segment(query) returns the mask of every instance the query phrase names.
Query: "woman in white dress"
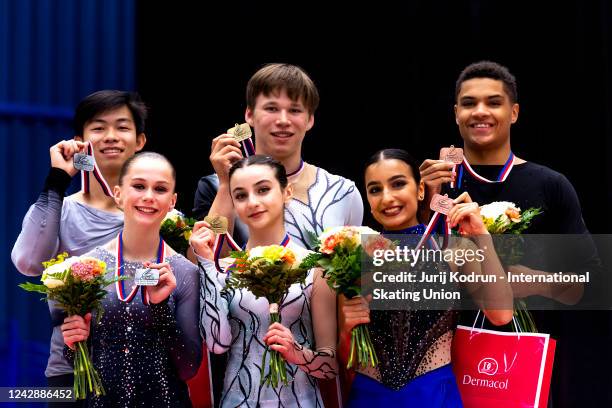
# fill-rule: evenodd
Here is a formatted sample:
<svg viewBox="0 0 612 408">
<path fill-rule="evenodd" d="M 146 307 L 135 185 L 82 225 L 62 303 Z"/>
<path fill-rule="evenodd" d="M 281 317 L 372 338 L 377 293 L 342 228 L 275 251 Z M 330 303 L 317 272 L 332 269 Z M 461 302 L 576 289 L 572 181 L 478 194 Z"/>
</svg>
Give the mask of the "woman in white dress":
<svg viewBox="0 0 612 408">
<path fill-rule="evenodd" d="M 318 269 L 309 270 L 304 284 L 293 284 L 279 308 L 281 322 L 270 325 L 268 301 L 264 298 L 257 299 L 250 291 L 242 289 L 222 292 L 225 286 L 226 272 L 217 270 L 214 261 L 215 236 L 206 222 L 200 221 L 194 227 L 190 242 L 199 260 L 201 285 L 201 330 L 210 351 L 218 354 L 228 352 L 229 356 L 221 402 L 222 407 L 246 406 L 251 407 L 323 407 L 317 384 L 317 378 L 334 378 L 337 372 L 336 349 L 336 298 Z M 307 254 L 306 250 L 293 243 L 286 232 L 283 215 L 285 203 L 291 198 L 292 190 L 288 184 L 285 169 L 280 163 L 266 156 L 255 155 L 236 162 L 230 170 L 230 192 L 237 215 L 248 227 L 250 236 L 245 249 L 281 243 L 289 247 L 301 258 Z M 260 366 L 266 346 L 279 352 L 286 361 L 289 383 L 273 387 L 261 384 Z M 265 367 L 264 376 L 269 375 L 269 368 Z"/>
</svg>

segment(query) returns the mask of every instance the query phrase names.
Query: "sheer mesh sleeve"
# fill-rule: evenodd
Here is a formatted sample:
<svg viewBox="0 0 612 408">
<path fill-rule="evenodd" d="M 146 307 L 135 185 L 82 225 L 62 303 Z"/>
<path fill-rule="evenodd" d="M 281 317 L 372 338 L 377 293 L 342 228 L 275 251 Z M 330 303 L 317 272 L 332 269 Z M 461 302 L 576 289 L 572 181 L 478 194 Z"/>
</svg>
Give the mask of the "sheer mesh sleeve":
<svg viewBox="0 0 612 408">
<path fill-rule="evenodd" d="M 315 345 L 314 350 L 308 349 L 297 343 L 294 343 L 297 353 L 302 359 L 295 364 L 301 369 L 313 377 L 328 379 L 333 378 L 337 375 L 338 369 L 338 365 L 336 357 L 337 330 L 336 317 L 336 298 L 335 294 L 329 287 L 326 281 L 321 275 L 321 269 L 316 269 L 314 277 L 311 299 L 312 317 L 315 340 Z"/>
<path fill-rule="evenodd" d="M 168 347 L 169 353 L 181 379 L 185 381 L 195 376 L 200 365 L 202 345 L 200 336 L 197 329 L 198 313 L 198 279 L 196 267 L 186 259 L 174 254 L 171 262 L 177 281 L 177 287 L 172 295 L 174 305 L 170 307 L 169 298 L 157 304 L 150 303 L 149 308 L 154 320 L 154 326 Z"/>
<path fill-rule="evenodd" d="M 228 318 L 229 312 L 228 300 L 223 296 L 221 292 L 225 285 L 225 280 L 226 276 L 217 272 L 214 263 L 208 260 L 198 256 L 198 262 L 200 270 L 200 331 L 210 351 L 216 354 L 225 353 L 229 349 L 231 342 L 231 329 Z"/>
</svg>

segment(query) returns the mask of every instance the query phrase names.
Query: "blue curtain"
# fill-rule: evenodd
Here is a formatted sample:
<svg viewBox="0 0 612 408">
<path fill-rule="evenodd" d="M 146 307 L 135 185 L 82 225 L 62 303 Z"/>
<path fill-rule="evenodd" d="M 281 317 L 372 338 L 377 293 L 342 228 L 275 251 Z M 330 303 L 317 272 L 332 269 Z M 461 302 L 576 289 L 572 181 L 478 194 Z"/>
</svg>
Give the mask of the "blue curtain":
<svg viewBox="0 0 612 408">
<path fill-rule="evenodd" d="M 2 251 L 0 277 L 0 386 L 45 386 L 44 370 L 48 356 L 51 327 L 47 305 L 34 294 L 23 291 L 16 286 L 29 279 L 19 273 L 10 261 L 10 251 L 21 227 L 21 221 L 28 208 L 37 198 L 49 168 L 49 147 L 60 140 L 72 138 L 71 119 L 74 107 L 87 94 L 102 89 L 135 90 L 135 43 L 136 9 L 135 0 L 0 0 L 0 179 L 3 184 L 0 202 L 0 247 Z"/>
</svg>

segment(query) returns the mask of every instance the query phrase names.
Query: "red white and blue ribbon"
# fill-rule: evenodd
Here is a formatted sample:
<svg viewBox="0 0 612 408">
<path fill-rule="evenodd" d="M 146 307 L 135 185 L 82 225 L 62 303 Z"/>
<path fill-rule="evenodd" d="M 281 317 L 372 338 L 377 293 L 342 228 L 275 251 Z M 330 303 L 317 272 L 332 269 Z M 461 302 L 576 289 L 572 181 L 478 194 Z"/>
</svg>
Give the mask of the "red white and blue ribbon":
<svg viewBox="0 0 612 408">
<path fill-rule="evenodd" d="M 241 251 L 243 250 L 233 239 L 229 234 L 226 233 L 222 234 L 218 234 L 216 238 L 214 249 L 214 261 L 216 269 L 220 273 L 226 273 L 220 265 L 219 261 L 222 248 L 225 241 L 225 237 L 227 237 L 227 242 L 230 247 L 235 251 Z M 285 236 L 279 245 L 285 247 L 290 243 L 290 237 L 286 232 Z"/>
<path fill-rule="evenodd" d="M 94 163 L 94 167 L 92 172 L 95 178 L 98 182 L 102 189 L 104 194 L 111 197 L 113 196 L 112 191 L 110 187 L 104 178 L 96 163 L 93 149 L 91 143 L 88 143 L 87 150 L 88 155 L 92 156 Z M 81 173 L 81 182 L 82 190 L 84 194 L 89 194 L 90 190 L 90 185 L 89 172 L 82 170 Z"/>
<path fill-rule="evenodd" d="M 510 155 L 497 176 L 496 180 L 491 180 L 484 177 L 478 174 L 470 165 L 464 156 L 462 163 L 453 167 L 453 173 L 456 174 L 458 169 L 457 188 L 461 188 L 461 186 L 464 170 L 474 178 L 479 181 L 483 183 L 501 183 L 505 181 L 508 177 L 514 166 L 515 158 L 513 152 L 510 152 Z M 451 188 L 455 188 L 455 182 L 451 182 L 450 185 Z"/>
<path fill-rule="evenodd" d="M 436 241 L 431 236 L 438 222 L 443 222 L 444 231 L 444 235 L 443 248 L 446 248 L 448 244 L 448 238 L 450 234 L 451 229 L 448 220 L 446 216 L 438 212 L 434 212 L 434 213 L 424 232 L 422 237 L 416 247 L 417 249 L 422 247 L 428 241 L 435 250 L 439 250 L 440 248 Z"/>
<path fill-rule="evenodd" d="M 214 262 L 216 268 L 219 273 L 224 273 L 224 269 L 220 267 L 219 261 L 222 249 L 225 242 L 227 239 L 227 244 L 232 250 L 237 251 L 241 251 L 242 249 L 234 240 L 229 233 L 224 233 L 219 235 L 218 233 L 215 241 L 213 253 L 214 253 Z"/>
<path fill-rule="evenodd" d="M 123 251 L 122 230 L 117 237 L 116 248 L 116 269 L 115 274 L 117 278 L 121 278 L 125 274 L 124 269 Z M 117 280 L 116 284 L 116 290 L 119 300 L 128 303 L 132 301 L 140 287 L 141 286 L 135 285 L 129 293 L 126 289 L 124 280 Z M 161 236 L 160 239 L 157 254 L 157 262 L 158 264 L 163 262 L 165 258 L 165 244 Z M 149 303 L 149 296 L 145 288 L 142 286 L 141 295 L 143 304 L 148 305 Z"/>
<path fill-rule="evenodd" d="M 255 148 L 253 143 L 252 138 L 249 137 L 241 142 L 243 149 L 245 153 L 245 157 L 249 157 L 250 156 L 255 155 Z"/>
</svg>

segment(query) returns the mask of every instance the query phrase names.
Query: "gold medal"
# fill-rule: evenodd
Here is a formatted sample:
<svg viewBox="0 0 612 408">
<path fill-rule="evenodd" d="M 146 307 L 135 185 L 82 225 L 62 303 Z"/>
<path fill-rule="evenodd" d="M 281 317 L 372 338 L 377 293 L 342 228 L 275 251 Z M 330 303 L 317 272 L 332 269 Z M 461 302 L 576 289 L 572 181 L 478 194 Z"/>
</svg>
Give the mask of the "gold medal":
<svg viewBox="0 0 612 408">
<path fill-rule="evenodd" d="M 227 130 L 227 133 L 233 136 L 239 143 L 244 140 L 248 139 L 252 136 L 251 127 L 246 123 L 241 124 L 236 124 L 234 127 Z"/>
<path fill-rule="evenodd" d="M 223 234 L 227 233 L 228 229 L 228 220 L 226 217 L 218 215 L 209 215 L 204 218 L 204 221 L 211 225 L 210 229 L 217 234 Z"/>
</svg>

